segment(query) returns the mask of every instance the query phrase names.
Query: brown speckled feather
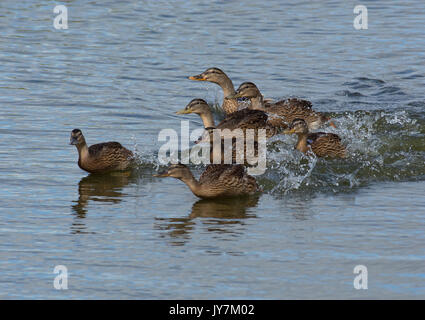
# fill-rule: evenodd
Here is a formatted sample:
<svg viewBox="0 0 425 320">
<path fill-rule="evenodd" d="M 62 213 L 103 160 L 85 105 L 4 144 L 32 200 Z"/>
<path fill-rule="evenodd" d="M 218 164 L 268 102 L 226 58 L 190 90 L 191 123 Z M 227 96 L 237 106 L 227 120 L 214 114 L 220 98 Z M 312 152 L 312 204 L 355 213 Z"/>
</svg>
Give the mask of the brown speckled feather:
<svg viewBox="0 0 425 320">
<path fill-rule="evenodd" d="M 278 116 L 271 113 L 268 116 L 266 131 L 267 129 L 267 135 L 266 133 L 267 138 L 269 138 L 275 135 L 282 133 L 282 131 L 288 128 L 288 125 L 285 119 L 279 116 Z"/>
<path fill-rule="evenodd" d="M 219 129 L 234 129 L 238 128 L 242 129 L 246 129 L 250 128 L 254 129 L 263 128 L 266 126 L 267 118 L 268 118 L 266 113 L 262 111 L 256 110 L 246 109 L 242 109 L 231 114 L 218 124 L 216 128 Z"/>
<path fill-rule="evenodd" d="M 245 130 L 250 129 L 258 130 L 259 129 L 266 129 L 266 137 L 269 138 L 275 135 L 280 133 L 287 128 L 287 124 L 283 119 L 276 117 L 271 117 L 263 111 L 250 109 L 244 108 L 246 109 L 239 110 L 229 115 L 215 127 L 220 130 L 227 129 L 231 130 L 240 129 L 245 132 Z M 205 136 L 205 134 L 199 138 L 197 142 L 199 143 Z M 257 138 L 257 131 L 255 134 L 255 138 Z"/>
<path fill-rule="evenodd" d="M 269 113 L 275 114 L 284 118 L 287 123 L 291 123 L 293 120 L 298 118 L 303 119 L 306 121 L 310 129 L 317 129 L 324 123 L 329 119 L 319 112 L 312 110 L 312 105 L 310 101 L 295 98 L 291 98 L 286 100 L 280 101 L 274 104 L 266 104 L 265 111 Z"/>
<path fill-rule="evenodd" d="M 198 181 L 203 185 L 203 188 L 207 189 L 212 196 L 234 196 L 254 193 L 260 191 L 260 189 L 254 177 L 247 174 L 243 165 L 229 165 L 224 164 L 220 165 L 208 165 L 206 169 Z"/>
<path fill-rule="evenodd" d="M 266 137 L 269 138 L 273 136 L 282 132 L 282 130 L 286 129 L 287 127 L 286 123 L 280 118 L 274 117 L 270 117 L 264 112 L 260 110 L 256 110 L 250 109 L 244 108 L 246 109 L 239 110 L 233 113 L 227 117 L 221 122 L 217 125 L 216 129 L 228 129 L 233 130 L 238 128 L 244 131 L 247 129 L 266 129 Z"/>
<path fill-rule="evenodd" d="M 306 109 L 310 109 L 312 108 L 312 104 L 310 101 L 302 99 L 296 98 L 291 98 L 283 100 L 274 103 L 276 105 L 289 106 L 287 107 Z M 269 105 L 272 105 L 273 103 L 272 104 Z"/>
<path fill-rule="evenodd" d="M 224 99 L 222 106 L 223 109 L 227 115 L 230 115 L 238 110 L 238 104 L 239 106 L 237 99 Z"/>
<path fill-rule="evenodd" d="M 92 173 L 103 173 L 111 171 L 120 170 L 127 170 L 132 163 L 133 157 L 133 153 L 129 150 L 123 147 L 120 143 L 116 142 L 107 142 L 93 145 L 88 148 L 88 156 L 84 159 L 79 159 L 79 165 L 82 169 Z"/>
<path fill-rule="evenodd" d="M 307 138 L 307 142 L 311 147 L 312 151 L 319 157 L 339 157 L 344 158 L 346 155 L 346 148 L 341 144 L 341 139 L 338 135 L 331 133 L 317 132 L 315 133 L 309 133 Z"/>
</svg>

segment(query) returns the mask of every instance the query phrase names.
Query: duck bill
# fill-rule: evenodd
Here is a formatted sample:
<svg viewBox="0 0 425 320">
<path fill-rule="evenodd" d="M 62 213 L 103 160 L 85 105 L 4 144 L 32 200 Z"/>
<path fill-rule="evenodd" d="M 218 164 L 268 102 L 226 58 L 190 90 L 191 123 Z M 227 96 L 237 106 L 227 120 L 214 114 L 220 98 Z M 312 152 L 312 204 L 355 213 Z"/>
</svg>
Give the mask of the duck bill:
<svg viewBox="0 0 425 320">
<path fill-rule="evenodd" d="M 157 177 L 168 177 L 169 176 L 168 172 L 163 172 L 161 173 L 155 174 L 152 176 Z"/>
<path fill-rule="evenodd" d="M 182 109 L 182 110 L 177 111 L 176 114 L 190 114 L 191 112 L 191 110 Z"/>
<path fill-rule="evenodd" d="M 72 137 L 70 139 L 69 145 L 77 145 L 78 144 L 78 140 L 76 138 Z"/>
<path fill-rule="evenodd" d="M 291 134 L 295 133 L 295 129 L 287 129 L 282 132 L 285 134 Z"/>
<path fill-rule="evenodd" d="M 190 76 L 189 78 L 190 80 L 199 81 L 206 81 L 206 80 L 202 74 L 198 74 L 200 75 Z"/>
</svg>

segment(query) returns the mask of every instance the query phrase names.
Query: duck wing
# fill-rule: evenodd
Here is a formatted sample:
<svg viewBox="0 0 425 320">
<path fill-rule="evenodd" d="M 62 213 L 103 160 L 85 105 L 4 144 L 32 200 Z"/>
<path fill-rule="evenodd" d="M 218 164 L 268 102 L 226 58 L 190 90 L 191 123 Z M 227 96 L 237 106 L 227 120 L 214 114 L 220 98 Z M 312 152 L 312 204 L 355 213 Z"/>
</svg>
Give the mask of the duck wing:
<svg viewBox="0 0 425 320">
<path fill-rule="evenodd" d="M 118 155 L 130 157 L 134 154 L 129 150 L 122 146 L 120 143 L 116 142 L 104 142 L 106 143 L 101 143 L 93 145 L 89 147 L 89 154 L 94 157 L 105 157 L 118 156 Z"/>
<path fill-rule="evenodd" d="M 260 190 L 255 178 L 247 174 L 246 171 L 245 166 L 238 164 L 240 165 L 232 165 L 224 170 L 220 176 L 219 181 L 221 183 L 230 191 L 230 190 L 235 193 L 251 193 L 256 192 Z"/>
<path fill-rule="evenodd" d="M 307 142 L 311 147 L 314 153 L 319 157 L 324 157 L 328 156 L 333 157 L 345 157 L 346 150 L 344 146 L 343 146 L 341 142 L 341 138 L 336 134 L 330 133 L 316 132 L 318 133 L 311 133 L 308 135 Z"/>
<path fill-rule="evenodd" d="M 199 182 L 202 184 L 207 182 L 209 183 L 212 181 L 218 181 L 221 175 L 230 165 L 231 164 L 209 164 L 199 178 Z"/>
<path fill-rule="evenodd" d="M 268 117 L 266 113 L 260 110 L 255 110 L 244 108 L 246 109 L 239 110 L 226 117 L 223 121 L 218 124 L 216 128 L 221 129 L 228 129 L 232 130 L 237 128 L 244 129 L 253 129 L 264 128 L 266 125 Z"/>
<path fill-rule="evenodd" d="M 243 165 L 217 164 L 219 165 L 209 165 L 201 176 L 199 180 L 201 184 L 207 185 L 209 189 L 215 193 L 219 193 L 224 196 L 229 196 L 246 194 L 250 194 L 259 191 L 260 189 L 254 177 L 247 174 Z"/>
<path fill-rule="evenodd" d="M 296 117 L 303 118 L 310 114 L 311 112 L 315 112 L 312 109 L 312 104 L 308 101 L 295 98 L 284 100 L 277 102 L 273 104 L 266 105 L 265 111 L 267 112 L 276 114 L 280 116 L 288 117 L 290 116 L 296 118 Z"/>
</svg>

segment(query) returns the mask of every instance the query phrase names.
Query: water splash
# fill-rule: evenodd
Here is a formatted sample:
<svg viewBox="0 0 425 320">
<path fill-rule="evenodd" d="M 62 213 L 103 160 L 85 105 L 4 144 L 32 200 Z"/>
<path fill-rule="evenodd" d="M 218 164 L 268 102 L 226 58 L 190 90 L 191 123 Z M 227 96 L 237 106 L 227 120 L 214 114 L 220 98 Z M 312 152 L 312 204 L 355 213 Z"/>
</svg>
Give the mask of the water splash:
<svg viewBox="0 0 425 320">
<path fill-rule="evenodd" d="M 338 134 L 347 148 L 349 154 L 347 159 L 319 159 L 306 156 L 294 149 L 296 137 L 287 137 L 283 136 L 275 137 L 269 142 L 268 151 L 268 170 L 262 182 L 271 194 L 286 194 L 290 192 L 344 192 L 379 181 L 415 181 L 425 179 L 425 145 L 424 118 L 423 114 L 415 115 L 404 110 L 386 111 L 380 110 L 372 112 L 361 111 L 347 112 L 331 115 L 337 128 L 328 127 L 321 130 Z"/>
<path fill-rule="evenodd" d="M 375 182 L 386 181 L 410 181 L 425 180 L 425 116 L 423 112 L 416 113 L 401 110 L 351 111 L 329 114 L 337 128 L 327 127 L 319 131 L 337 133 L 341 138 L 343 144 L 347 146 L 348 155 L 347 159 L 325 159 L 305 155 L 294 149 L 296 141 L 296 136 L 278 135 L 268 141 L 267 164 L 267 170 L 264 175 L 256 177 L 264 191 L 275 195 L 285 195 L 289 193 L 348 192 Z M 167 167 L 159 163 L 157 154 L 139 149 L 135 138 L 133 136 L 133 150 L 137 159 L 140 174 L 161 170 Z M 195 172 L 201 173 L 204 169 L 205 165 L 191 166 Z M 217 103 L 214 110 L 222 110 Z M 220 118 L 220 113 L 215 115 Z"/>
</svg>

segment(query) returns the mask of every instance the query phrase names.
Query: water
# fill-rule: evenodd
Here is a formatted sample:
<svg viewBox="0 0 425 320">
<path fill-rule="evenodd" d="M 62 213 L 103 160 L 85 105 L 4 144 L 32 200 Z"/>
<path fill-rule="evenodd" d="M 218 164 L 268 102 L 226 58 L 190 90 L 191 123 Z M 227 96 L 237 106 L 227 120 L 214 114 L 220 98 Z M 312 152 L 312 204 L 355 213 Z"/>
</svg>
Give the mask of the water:
<svg viewBox="0 0 425 320">
<path fill-rule="evenodd" d="M 170 2 L 63 1 L 68 8 L 69 30 L 53 29 L 53 4 L 49 1 L 2 1 L 0 5 L 0 266 L 0 297 L 33 299 L 92 298 L 274 298 L 425 298 L 425 166 L 424 33 L 425 7 L 423 1 L 394 1 L 362 2 L 369 8 L 369 30 L 353 29 L 355 1 L 289 2 L 184 1 Z M 352 155 L 346 160 L 309 159 L 293 151 L 294 137 L 275 137 L 268 146 L 268 171 L 257 179 L 265 191 L 259 198 L 213 201 L 198 200 L 180 181 L 151 177 L 160 168 L 156 155 L 162 143 L 156 139 L 161 128 L 180 130 L 180 120 L 190 120 L 192 130 L 201 126 L 200 118 L 190 115 L 183 117 L 173 114 L 195 97 L 203 98 L 213 105 L 223 99 L 217 85 L 187 81 L 187 77 L 214 66 L 224 69 L 237 86 L 244 81 L 255 81 L 266 97 L 277 99 L 293 96 L 310 99 L 317 110 L 329 112 L 339 128 L 330 130 L 340 135 Z M 76 148 L 67 145 L 71 129 L 81 128 L 89 144 L 115 140 L 139 153 L 142 163 L 132 175 L 89 176 L 78 168 Z M 54 290 L 54 266 L 65 265 L 69 273 L 68 290 Z M 354 290 L 354 266 L 365 265 L 368 269 L 368 290 Z M 194 167 L 195 174 L 200 174 L 203 167 Z"/>
</svg>

